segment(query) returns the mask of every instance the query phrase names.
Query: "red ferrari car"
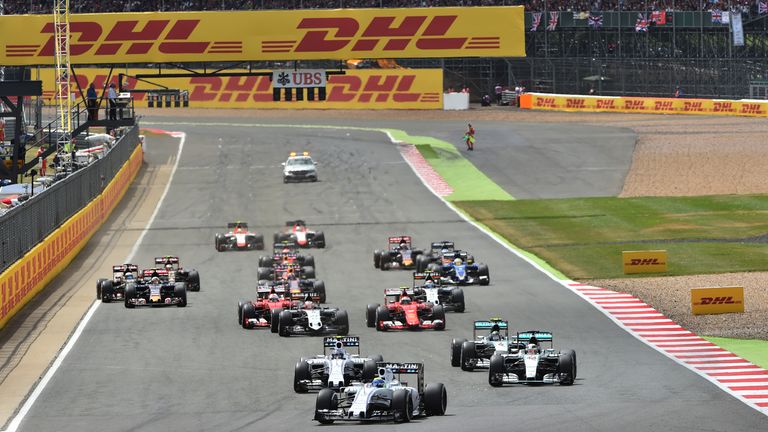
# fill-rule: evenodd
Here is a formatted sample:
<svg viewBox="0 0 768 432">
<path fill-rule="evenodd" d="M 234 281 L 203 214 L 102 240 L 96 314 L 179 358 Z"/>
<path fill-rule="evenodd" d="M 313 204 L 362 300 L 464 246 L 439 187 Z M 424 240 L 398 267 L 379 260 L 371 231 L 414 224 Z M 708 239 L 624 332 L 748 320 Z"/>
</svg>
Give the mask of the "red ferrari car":
<svg viewBox="0 0 768 432">
<path fill-rule="evenodd" d="M 367 327 L 375 327 L 378 331 L 397 330 L 417 330 L 422 329 L 445 330 L 445 313 L 443 306 L 415 299 L 413 290 L 396 288 L 385 290 L 385 305 L 371 304 L 367 305 L 366 317 Z"/>
</svg>

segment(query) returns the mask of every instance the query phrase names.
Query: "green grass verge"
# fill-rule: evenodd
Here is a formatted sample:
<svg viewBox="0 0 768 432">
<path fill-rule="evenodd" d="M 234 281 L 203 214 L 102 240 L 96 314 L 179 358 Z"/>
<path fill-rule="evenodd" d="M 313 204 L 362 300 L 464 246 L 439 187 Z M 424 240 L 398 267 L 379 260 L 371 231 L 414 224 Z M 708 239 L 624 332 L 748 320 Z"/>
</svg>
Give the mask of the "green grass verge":
<svg viewBox="0 0 768 432">
<path fill-rule="evenodd" d="M 453 203 L 471 217 L 507 239 L 513 244 L 538 256 L 573 279 L 625 277 L 621 270 L 621 251 L 663 249 L 669 252 L 669 272 L 665 275 L 681 275 L 768 270 L 768 244 L 743 241 L 748 238 L 768 234 L 768 195 L 734 196 L 556 199 L 505 201 L 462 201 Z"/>
<path fill-rule="evenodd" d="M 768 369 L 768 341 L 735 339 L 714 337 L 703 337 L 707 340 L 761 367 Z"/>
</svg>

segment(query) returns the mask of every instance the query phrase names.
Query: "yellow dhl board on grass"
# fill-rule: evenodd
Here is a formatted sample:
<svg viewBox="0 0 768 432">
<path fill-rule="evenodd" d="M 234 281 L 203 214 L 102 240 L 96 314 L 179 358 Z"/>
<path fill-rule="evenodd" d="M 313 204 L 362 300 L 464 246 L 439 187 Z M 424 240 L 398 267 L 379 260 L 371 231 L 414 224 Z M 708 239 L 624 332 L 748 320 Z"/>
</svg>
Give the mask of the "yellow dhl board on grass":
<svg viewBox="0 0 768 432">
<path fill-rule="evenodd" d="M 716 288 L 695 288 L 691 289 L 691 303 L 692 311 L 693 315 L 708 314 L 733 313 L 744 313 L 744 291 L 743 287 L 718 287 Z"/>
<path fill-rule="evenodd" d="M 668 271 L 667 264 L 667 250 L 650 250 L 648 251 L 622 251 L 623 271 L 626 274 L 649 273 L 662 273 Z"/>
<path fill-rule="evenodd" d="M 157 78 L 148 79 L 153 83 L 174 89 L 189 91 L 189 106 L 193 108 L 331 109 L 442 109 L 443 70 L 439 69 L 365 69 L 361 70 L 347 70 L 345 75 L 329 75 L 325 101 L 304 101 L 274 102 L 272 85 L 268 76 Z M 93 68 L 76 68 L 71 88 L 76 89 L 75 79 L 82 89 L 86 89 L 90 83 L 94 83 L 100 95 L 109 74 L 109 69 Z M 130 77 L 144 73 L 157 73 L 157 69 L 123 69 L 119 71 L 128 75 L 123 84 L 128 90 L 136 88 L 145 89 L 161 88 L 144 82 L 138 82 Z M 52 102 L 55 95 L 54 73 L 52 69 L 42 69 L 43 97 Z M 135 107 L 147 106 L 147 93 L 133 93 Z M 109 81 L 117 83 L 117 71 Z"/>
<path fill-rule="evenodd" d="M 343 60 L 358 58 L 525 57 L 524 19 L 522 6 L 463 7 L 296 10 L 181 12 L 70 14 L 71 43 L 70 54 L 72 64 L 110 64 L 288 60 Z M 52 15 L 0 15 L 0 65 L 54 65 L 54 29 Z"/>
</svg>

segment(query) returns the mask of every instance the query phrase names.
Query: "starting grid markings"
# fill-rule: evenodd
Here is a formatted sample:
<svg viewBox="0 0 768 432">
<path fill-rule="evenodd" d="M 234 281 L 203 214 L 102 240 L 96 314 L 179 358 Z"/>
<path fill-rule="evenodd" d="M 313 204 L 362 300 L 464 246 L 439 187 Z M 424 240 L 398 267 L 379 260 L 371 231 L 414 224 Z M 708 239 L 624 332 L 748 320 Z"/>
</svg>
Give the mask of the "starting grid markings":
<svg viewBox="0 0 768 432">
<path fill-rule="evenodd" d="M 398 146 L 401 154 L 428 186 L 431 189 L 440 197 L 445 197 L 453 193 L 453 189 L 450 186 L 429 164 L 414 145 L 402 144 Z"/>
<path fill-rule="evenodd" d="M 722 388 L 746 403 L 754 406 L 768 416 L 768 371 L 706 340 L 682 327 L 659 312 L 649 305 L 631 295 L 569 281 L 567 285 L 614 318 L 645 342 L 679 361 L 688 368 L 703 374 L 719 384 Z"/>
</svg>

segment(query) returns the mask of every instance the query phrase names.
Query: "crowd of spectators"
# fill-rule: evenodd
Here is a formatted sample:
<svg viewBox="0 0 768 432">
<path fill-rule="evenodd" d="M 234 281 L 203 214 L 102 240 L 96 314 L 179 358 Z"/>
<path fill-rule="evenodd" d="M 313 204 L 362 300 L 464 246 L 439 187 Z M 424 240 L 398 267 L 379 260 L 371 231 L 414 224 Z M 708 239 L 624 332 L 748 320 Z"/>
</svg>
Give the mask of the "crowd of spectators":
<svg viewBox="0 0 768 432">
<path fill-rule="evenodd" d="M 629 11 L 663 10 L 670 11 L 722 10 L 741 9 L 746 12 L 753 8 L 756 0 L 139 0 L 74 0 L 70 2 L 71 13 L 129 12 L 164 11 L 230 10 L 319 9 L 350 8 L 379 8 L 470 6 L 524 5 L 527 11 L 616 11 L 620 10 Z M 53 1 L 27 0 L 0 0 L 6 14 L 40 14 L 51 13 Z"/>
</svg>

